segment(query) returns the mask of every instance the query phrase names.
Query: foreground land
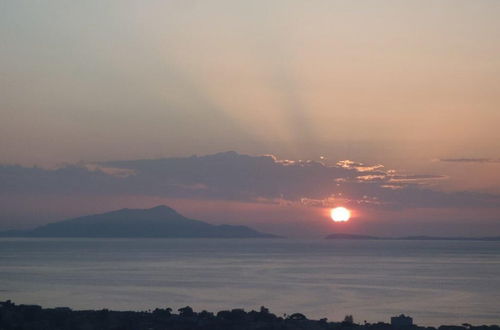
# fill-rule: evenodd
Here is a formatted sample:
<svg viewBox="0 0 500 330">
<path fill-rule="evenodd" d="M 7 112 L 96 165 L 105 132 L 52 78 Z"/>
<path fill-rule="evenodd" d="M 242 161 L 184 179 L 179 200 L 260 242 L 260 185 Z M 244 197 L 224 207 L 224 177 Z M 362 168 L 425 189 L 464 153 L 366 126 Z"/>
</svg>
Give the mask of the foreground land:
<svg viewBox="0 0 500 330">
<path fill-rule="evenodd" d="M 127 330 L 165 329 L 182 330 L 192 329 L 207 330 L 224 329 L 259 330 L 275 329 L 284 330 L 300 329 L 363 330 L 392 330 L 396 329 L 417 330 L 500 330 L 500 326 L 494 325 L 473 326 L 469 324 L 458 326 L 422 327 L 416 326 L 397 327 L 381 322 L 372 324 L 368 323 L 360 324 L 354 323 L 351 316 L 347 316 L 343 322 L 330 322 L 326 319 L 316 320 L 310 320 L 300 313 L 296 313 L 279 317 L 271 313 L 263 306 L 260 310 L 247 312 L 241 309 L 234 309 L 230 311 L 221 311 L 215 314 L 205 311 L 196 313 L 189 306 L 179 309 L 176 315 L 170 308 L 160 309 L 145 312 L 98 310 L 73 311 L 69 308 L 43 308 L 37 305 L 16 305 L 10 301 L 0 302 L 0 330 L 21 330 L 25 329 L 48 330 L 80 330 L 102 329 Z"/>
</svg>

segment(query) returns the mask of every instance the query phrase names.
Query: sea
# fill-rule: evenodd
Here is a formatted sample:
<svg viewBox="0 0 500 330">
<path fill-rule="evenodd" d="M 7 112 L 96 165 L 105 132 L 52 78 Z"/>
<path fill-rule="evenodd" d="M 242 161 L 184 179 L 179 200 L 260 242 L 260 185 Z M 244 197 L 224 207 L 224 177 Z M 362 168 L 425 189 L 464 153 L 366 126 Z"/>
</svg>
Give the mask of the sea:
<svg viewBox="0 0 500 330">
<path fill-rule="evenodd" d="M 391 316 L 402 314 L 410 315 L 418 325 L 431 326 L 468 323 L 475 325 L 500 324 L 500 242 L 474 241 L 350 240 L 244 239 L 98 239 L 0 238 L 0 301 L 9 299 L 18 304 L 37 304 L 46 307 L 66 306 L 77 309 L 150 310 L 169 307 L 175 310 L 188 305 L 198 311 L 205 310 L 214 312 L 237 308 L 258 310 L 263 305 L 278 316 L 300 312 L 312 319 L 326 318 L 330 321 L 342 321 L 345 315 L 353 315 L 355 323 L 389 321 Z"/>
</svg>

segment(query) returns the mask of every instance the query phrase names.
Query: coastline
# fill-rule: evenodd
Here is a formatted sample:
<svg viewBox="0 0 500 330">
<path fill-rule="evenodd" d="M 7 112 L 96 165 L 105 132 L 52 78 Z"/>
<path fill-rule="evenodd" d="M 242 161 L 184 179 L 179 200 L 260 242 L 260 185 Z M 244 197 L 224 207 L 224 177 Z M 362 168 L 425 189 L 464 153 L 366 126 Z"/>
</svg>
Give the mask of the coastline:
<svg viewBox="0 0 500 330">
<path fill-rule="evenodd" d="M 246 311 L 242 309 L 223 310 L 215 313 L 206 311 L 197 312 L 188 306 L 178 309 L 176 313 L 170 308 L 166 307 L 145 311 L 114 311 L 106 309 L 96 310 L 73 310 L 67 307 L 45 308 L 38 305 L 18 305 L 9 300 L 0 302 L 0 329 L 58 329 L 62 330 L 71 329 L 132 329 L 136 330 L 157 329 L 253 329 L 281 329 L 342 330 L 354 329 L 361 330 L 389 330 L 394 329 L 411 330 L 500 330 L 499 325 L 473 325 L 466 323 L 459 325 L 443 325 L 435 327 L 421 326 L 414 324 L 398 324 L 394 319 L 412 319 L 405 316 L 393 317 L 392 324 L 383 322 L 358 324 L 350 315 L 346 315 L 343 321 L 330 321 L 324 318 L 318 320 L 310 319 L 298 312 L 277 316 L 262 306 L 259 311 Z"/>
</svg>

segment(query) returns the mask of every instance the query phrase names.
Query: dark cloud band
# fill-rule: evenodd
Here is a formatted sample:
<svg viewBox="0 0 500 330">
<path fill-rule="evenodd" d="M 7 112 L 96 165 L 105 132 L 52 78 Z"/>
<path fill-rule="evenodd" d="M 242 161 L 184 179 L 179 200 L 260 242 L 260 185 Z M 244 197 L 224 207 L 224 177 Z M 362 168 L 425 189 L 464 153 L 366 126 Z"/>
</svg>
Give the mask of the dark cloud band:
<svg viewBox="0 0 500 330">
<path fill-rule="evenodd" d="M 232 152 L 211 155 L 147 160 L 119 161 L 94 164 L 72 165 L 52 170 L 14 166 L 0 166 L 0 193 L 9 194 L 48 194 L 55 195 L 80 194 L 137 195 L 197 199 L 235 200 L 269 203 L 285 202 L 327 206 L 341 202 L 348 205 L 366 205 L 372 207 L 388 208 L 427 207 L 437 208 L 450 207 L 498 207 L 500 200 L 498 195 L 470 192 L 456 192 L 450 193 L 433 190 L 426 184 L 431 180 L 443 179 L 443 176 L 419 174 L 415 175 L 402 175 L 393 170 L 387 170 L 381 165 L 370 166 L 352 161 L 342 161 L 334 165 L 328 165 L 321 162 L 280 160 L 271 155 L 257 156 L 244 155 Z"/>
</svg>

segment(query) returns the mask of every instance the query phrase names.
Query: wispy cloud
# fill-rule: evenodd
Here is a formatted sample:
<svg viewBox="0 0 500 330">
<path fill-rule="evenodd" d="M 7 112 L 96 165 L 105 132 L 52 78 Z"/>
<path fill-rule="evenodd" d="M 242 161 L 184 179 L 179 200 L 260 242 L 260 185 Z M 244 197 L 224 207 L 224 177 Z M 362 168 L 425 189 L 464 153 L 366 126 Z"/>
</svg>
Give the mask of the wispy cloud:
<svg viewBox="0 0 500 330">
<path fill-rule="evenodd" d="M 443 159 L 438 159 L 442 162 L 446 162 L 463 163 L 500 163 L 500 158 L 494 159 L 496 158 L 445 158 Z"/>
</svg>

